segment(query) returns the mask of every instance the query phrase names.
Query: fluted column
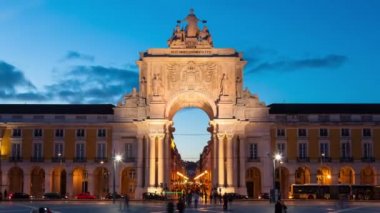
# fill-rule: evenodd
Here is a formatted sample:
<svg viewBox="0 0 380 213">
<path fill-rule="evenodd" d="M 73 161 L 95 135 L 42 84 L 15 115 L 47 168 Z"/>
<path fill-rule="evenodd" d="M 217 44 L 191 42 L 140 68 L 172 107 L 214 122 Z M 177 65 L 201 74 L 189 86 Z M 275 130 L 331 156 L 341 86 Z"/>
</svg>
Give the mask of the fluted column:
<svg viewBox="0 0 380 213">
<path fill-rule="evenodd" d="M 234 185 L 233 180 L 233 171 L 234 173 L 233 166 L 233 144 L 232 135 L 226 135 L 226 163 L 227 181 L 227 185 L 228 187 L 232 187 Z"/>
<path fill-rule="evenodd" d="M 239 151 L 240 163 L 239 167 L 240 181 L 240 188 L 246 188 L 246 182 L 245 178 L 246 170 L 246 154 L 245 143 L 245 139 L 244 137 L 240 137 L 239 144 Z"/>
<path fill-rule="evenodd" d="M 145 150 L 143 150 L 144 154 L 144 159 L 142 160 L 145 160 L 145 164 L 144 170 L 146 171 L 144 172 L 145 178 L 145 186 L 143 187 L 147 187 L 150 186 L 150 138 L 146 138 L 144 141 L 146 148 L 145 146 Z"/>
<path fill-rule="evenodd" d="M 155 148 L 156 135 L 150 135 L 150 139 L 149 156 L 149 186 L 151 187 L 155 187 L 156 173 L 155 174 L 156 169 L 155 167 L 156 163 Z"/>
<path fill-rule="evenodd" d="M 212 163 L 213 161 L 212 168 L 213 170 L 212 174 L 212 178 L 213 186 L 218 186 L 218 148 L 217 143 L 218 145 L 218 139 L 216 134 L 214 132 L 212 139 Z"/>
<path fill-rule="evenodd" d="M 138 137 L 137 140 L 137 174 L 137 187 L 143 187 L 143 179 L 142 174 L 143 174 L 142 170 L 143 164 L 143 141 L 144 143 L 143 137 Z"/>
<path fill-rule="evenodd" d="M 217 158 L 218 166 L 218 186 L 220 187 L 224 187 L 225 183 L 225 178 L 224 180 L 225 175 L 224 162 L 225 164 L 224 147 L 224 142 L 225 134 L 219 134 L 217 135 L 218 137 L 218 160 Z"/>
<path fill-rule="evenodd" d="M 170 156 L 171 147 L 170 146 L 171 142 L 170 135 L 168 132 L 165 136 L 164 143 L 164 178 L 164 183 L 166 183 L 168 187 L 169 186 L 170 180 L 170 165 L 171 161 Z"/>
<path fill-rule="evenodd" d="M 164 183 L 164 134 L 161 134 L 157 135 L 157 156 L 158 164 L 157 162 L 158 178 L 158 183 L 159 185 Z"/>
</svg>

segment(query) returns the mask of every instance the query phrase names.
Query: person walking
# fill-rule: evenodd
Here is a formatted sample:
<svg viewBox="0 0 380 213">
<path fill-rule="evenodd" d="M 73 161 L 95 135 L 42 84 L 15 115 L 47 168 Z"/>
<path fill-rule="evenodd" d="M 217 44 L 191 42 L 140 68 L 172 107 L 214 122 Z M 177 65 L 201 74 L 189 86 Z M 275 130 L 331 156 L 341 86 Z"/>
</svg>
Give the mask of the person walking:
<svg viewBox="0 0 380 213">
<path fill-rule="evenodd" d="M 178 213 L 183 213 L 185 208 L 185 204 L 183 200 L 184 199 L 179 199 L 178 203 L 177 204 L 177 210 L 180 212 Z"/>
<path fill-rule="evenodd" d="M 199 195 L 197 192 L 194 194 L 194 208 L 197 208 L 198 207 Z"/>
<path fill-rule="evenodd" d="M 127 211 L 129 208 L 129 197 L 126 193 L 124 199 L 124 209 Z"/>
<path fill-rule="evenodd" d="M 287 206 L 280 200 L 278 200 L 275 205 L 275 213 L 286 213 L 287 211 Z"/>
</svg>

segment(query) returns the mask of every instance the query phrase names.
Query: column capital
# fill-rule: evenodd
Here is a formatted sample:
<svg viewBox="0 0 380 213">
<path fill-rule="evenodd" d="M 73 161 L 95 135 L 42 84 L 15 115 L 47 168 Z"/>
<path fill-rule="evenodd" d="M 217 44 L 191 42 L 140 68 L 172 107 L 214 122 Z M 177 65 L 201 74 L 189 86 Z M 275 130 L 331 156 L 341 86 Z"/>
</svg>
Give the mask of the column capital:
<svg viewBox="0 0 380 213">
<path fill-rule="evenodd" d="M 225 133 L 218 133 L 216 134 L 218 138 L 218 139 L 222 139 L 227 138 L 228 141 L 232 140 L 233 136 L 233 134 Z"/>
<path fill-rule="evenodd" d="M 150 133 L 149 136 L 150 139 L 153 140 L 156 138 L 159 138 L 157 139 L 161 140 L 165 137 L 165 133 Z"/>
</svg>

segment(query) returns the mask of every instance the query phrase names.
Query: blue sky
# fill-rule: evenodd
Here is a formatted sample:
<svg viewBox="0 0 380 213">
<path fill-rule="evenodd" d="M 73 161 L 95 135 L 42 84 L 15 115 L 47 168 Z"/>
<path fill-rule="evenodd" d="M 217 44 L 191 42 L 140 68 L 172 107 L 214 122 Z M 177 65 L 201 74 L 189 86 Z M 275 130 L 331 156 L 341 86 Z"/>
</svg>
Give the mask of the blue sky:
<svg viewBox="0 0 380 213">
<path fill-rule="evenodd" d="M 149 48 L 164 48 L 177 20 L 186 17 L 190 8 L 194 8 L 196 15 L 201 19 L 206 19 L 216 48 L 235 48 L 243 53 L 248 63 L 244 73 L 244 85 L 259 96 L 266 104 L 275 103 L 380 103 L 380 77 L 380 40 L 380 1 L 321 0 L 317 1 L 291 0 L 287 1 L 256 1 L 252 0 L 238 1 L 111 1 L 83 0 L 79 1 L 11 0 L 0 0 L 0 103 L 115 103 L 123 94 L 131 91 L 132 87 L 136 87 L 138 74 L 135 62 L 138 58 L 138 53 Z M 181 152 L 183 156 L 196 159 L 207 141 L 206 133 L 207 117 L 203 111 L 193 109 L 181 111 L 174 118 L 177 136 L 176 140 L 180 150 L 195 150 L 190 152 Z M 196 117 L 190 128 L 181 122 L 192 117 Z M 198 144 L 198 147 L 188 147 L 187 144 Z"/>
</svg>

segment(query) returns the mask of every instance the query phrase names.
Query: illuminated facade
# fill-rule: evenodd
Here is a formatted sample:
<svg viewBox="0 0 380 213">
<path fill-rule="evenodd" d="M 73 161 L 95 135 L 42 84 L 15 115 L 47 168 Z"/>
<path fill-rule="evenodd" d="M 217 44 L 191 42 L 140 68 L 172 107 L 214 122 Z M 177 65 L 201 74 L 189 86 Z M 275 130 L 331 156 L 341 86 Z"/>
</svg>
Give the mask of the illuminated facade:
<svg viewBox="0 0 380 213">
<path fill-rule="evenodd" d="M 168 42 L 169 49 L 150 49 L 140 54 L 137 64 L 139 68 L 139 88 L 124 96 L 116 106 L 110 105 L 0 105 L 1 189 L 10 192 L 23 191 L 39 197 L 44 192 L 55 191 L 72 195 L 86 191 L 101 197 L 112 190 L 113 155 L 122 154 L 124 160 L 116 165 L 116 191 L 139 199 L 144 192 L 160 192 L 167 189 L 174 190 L 181 177 L 176 172 L 184 172 L 179 154 L 173 144 L 173 115 L 185 107 L 195 107 L 204 110 L 210 118 L 210 139 L 201 156 L 198 181 L 204 185 L 203 189 L 209 193 L 214 188 L 221 192 L 235 192 L 253 197 L 270 190 L 274 184 L 281 188 L 284 197 L 291 183 L 379 183 L 380 131 L 378 124 L 380 120 L 380 105 L 307 105 L 275 104 L 267 106 L 247 90 L 243 90 L 243 70 L 246 63 L 242 55 L 233 49 L 214 48 L 211 35 L 206 26 L 198 27 L 198 19 L 192 12 L 185 18 L 186 26 L 178 24 Z M 282 163 L 272 160 L 275 152 L 283 155 Z"/>
</svg>

